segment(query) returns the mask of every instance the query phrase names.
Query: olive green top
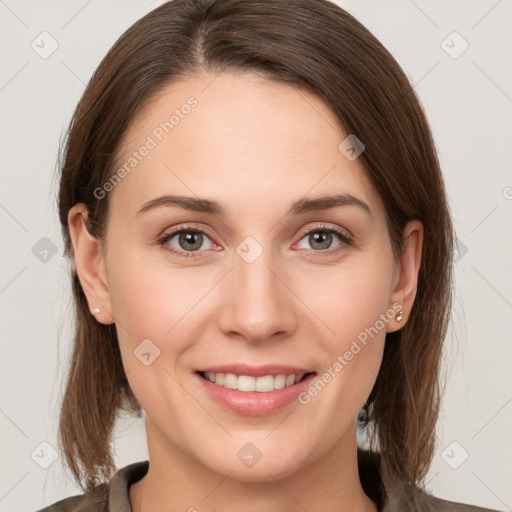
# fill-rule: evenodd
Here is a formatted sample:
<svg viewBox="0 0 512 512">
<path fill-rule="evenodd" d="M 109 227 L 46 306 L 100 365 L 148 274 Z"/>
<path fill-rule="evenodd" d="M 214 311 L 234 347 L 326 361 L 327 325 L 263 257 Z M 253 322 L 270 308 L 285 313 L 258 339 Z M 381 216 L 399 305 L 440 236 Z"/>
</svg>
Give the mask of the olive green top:
<svg viewBox="0 0 512 512">
<path fill-rule="evenodd" d="M 405 485 L 400 489 L 390 492 L 384 489 L 379 470 L 379 455 L 358 448 L 358 464 L 361 483 L 366 494 L 377 504 L 379 512 L 415 511 L 428 512 L 464 512 L 497 512 L 499 511 L 449 501 L 434 497 L 418 487 L 411 488 Z M 103 483 L 93 488 L 89 493 L 68 497 L 36 512 L 132 512 L 129 496 L 130 485 L 143 478 L 147 473 L 150 461 L 146 460 L 130 464 L 118 470 L 109 483 Z"/>
</svg>

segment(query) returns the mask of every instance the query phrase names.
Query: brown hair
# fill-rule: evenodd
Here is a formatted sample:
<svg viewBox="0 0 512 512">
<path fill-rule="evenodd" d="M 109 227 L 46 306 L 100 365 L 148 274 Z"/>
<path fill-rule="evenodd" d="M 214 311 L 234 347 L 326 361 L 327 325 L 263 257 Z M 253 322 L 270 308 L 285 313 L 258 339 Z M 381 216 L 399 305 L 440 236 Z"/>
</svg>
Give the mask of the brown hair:
<svg viewBox="0 0 512 512">
<path fill-rule="evenodd" d="M 276 81 L 289 83 L 317 95 L 330 107 L 347 135 L 354 134 L 365 144 L 365 151 L 359 156 L 368 176 L 386 206 L 389 234 L 395 257 L 401 253 L 403 228 L 409 220 L 418 219 L 424 224 L 424 239 L 416 299 L 409 318 L 401 330 L 387 334 L 382 366 L 365 407 L 364 426 L 371 426 L 371 449 L 381 453 L 381 470 L 386 486 L 399 482 L 415 485 L 423 481 L 432 459 L 441 392 L 439 373 L 442 348 L 451 309 L 453 229 L 435 146 L 423 110 L 405 74 L 384 46 L 350 14 L 328 0 L 175 0 L 163 4 L 136 22 L 117 40 L 94 73 L 74 113 L 62 151 L 59 210 L 65 244 L 65 256 L 74 259 L 67 220 L 69 209 L 81 201 L 88 207 L 90 232 L 103 241 L 108 215 L 108 196 L 98 201 L 93 192 L 111 177 L 123 135 L 147 100 L 170 83 L 199 72 L 250 71 Z M 111 450 L 112 432 L 119 409 L 141 414 L 141 407 L 129 385 L 122 365 L 115 325 L 102 325 L 92 317 L 75 268 L 71 269 L 76 312 L 76 329 L 71 364 L 60 416 L 59 440 L 65 459 L 79 485 L 86 491 L 112 476 L 115 468 Z"/>
</svg>

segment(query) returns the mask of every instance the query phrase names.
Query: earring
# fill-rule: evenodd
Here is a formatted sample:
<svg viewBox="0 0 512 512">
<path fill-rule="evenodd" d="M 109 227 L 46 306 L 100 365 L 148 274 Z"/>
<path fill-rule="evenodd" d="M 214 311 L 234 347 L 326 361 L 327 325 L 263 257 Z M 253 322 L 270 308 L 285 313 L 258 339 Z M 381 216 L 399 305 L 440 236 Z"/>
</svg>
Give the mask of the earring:
<svg viewBox="0 0 512 512">
<path fill-rule="evenodd" d="M 96 307 L 96 308 L 93 309 L 93 313 L 95 314 L 99 314 L 100 313 L 100 309 Z"/>
<path fill-rule="evenodd" d="M 396 318 L 396 320 L 397 322 L 401 322 L 403 318 L 403 310 L 400 310 L 397 315 Z"/>
</svg>

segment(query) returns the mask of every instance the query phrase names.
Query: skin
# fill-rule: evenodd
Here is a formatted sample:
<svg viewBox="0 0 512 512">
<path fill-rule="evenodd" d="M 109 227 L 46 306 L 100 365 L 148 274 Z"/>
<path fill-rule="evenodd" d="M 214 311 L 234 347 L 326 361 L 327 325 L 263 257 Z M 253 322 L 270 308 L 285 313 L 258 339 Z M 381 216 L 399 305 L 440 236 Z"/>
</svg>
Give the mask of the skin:
<svg viewBox="0 0 512 512">
<path fill-rule="evenodd" d="M 129 489 L 133 512 L 153 510 L 241 511 L 376 511 L 376 505 L 363 492 L 357 472 L 355 417 L 370 393 L 381 363 L 386 333 L 404 326 L 415 297 L 423 234 L 421 222 L 412 220 L 405 228 L 406 241 L 400 263 L 393 258 L 382 202 L 367 178 L 359 159 L 350 162 L 337 148 L 346 136 L 328 107 L 316 96 L 285 84 L 269 81 L 251 73 L 195 76 L 168 86 L 150 101 L 128 129 L 118 161 L 120 166 L 172 112 L 193 95 L 199 103 L 109 194 L 110 208 L 105 245 L 91 236 L 85 228 L 86 210 L 80 203 L 68 213 L 76 266 L 91 309 L 101 308 L 96 321 L 116 324 L 123 362 L 131 388 L 144 409 L 150 465 L 148 474 Z M 395 302 L 400 304 L 405 315 L 401 323 L 393 319 L 305 406 L 295 401 L 274 413 L 256 417 L 235 413 L 210 399 L 191 372 L 201 366 L 243 362 L 254 365 L 277 363 L 309 368 L 320 376 L 347 350 L 358 334 L 374 324 Z M 229 212 L 225 217 L 166 206 L 135 216 L 144 203 L 165 193 L 218 200 Z M 202 245 L 191 258 L 179 257 L 157 243 L 158 237 L 185 222 L 193 223 L 192 228 L 208 230 Z M 335 192 L 354 195 L 370 207 L 371 216 L 358 206 L 349 205 L 298 214 L 285 214 L 293 201 Z M 348 245 L 333 234 L 325 249 L 307 233 L 321 225 L 351 231 L 354 240 Z M 161 350 L 160 355 L 147 367 L 132 352 L 147 337 Z M 256 239 L 264 252 L 250 264 L 235 251 L 248 235 Z M 236 454 L 248 441 L 257 446 L 263 457 L 251 468 L 242 464 Z M 190 245 L 179 245 L 179 234 L 166 244 L 185 255 Z"/>
</svg>

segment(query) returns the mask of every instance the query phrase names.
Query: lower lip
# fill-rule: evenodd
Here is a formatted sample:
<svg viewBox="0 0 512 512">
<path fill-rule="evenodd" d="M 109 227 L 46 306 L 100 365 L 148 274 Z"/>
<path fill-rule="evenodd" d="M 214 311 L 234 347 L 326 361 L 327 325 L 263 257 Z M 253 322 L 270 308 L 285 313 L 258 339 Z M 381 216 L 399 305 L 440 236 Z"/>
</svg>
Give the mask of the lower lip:
<svg viewBox="0 0 512 512">
<path fill-rule="evenodd" d="M 296 400 L 299 394 L 307 389 L 316 375 L 313 373 L 309 374 L 298 383 L 281 389 L 268 392 L 244 392 L 218 385 L 202 377 L 197 373 L 193 374 L 200 382 L 209 395 L 215 400 L 230 410 L 239 414 L 255 416 L 269 414 L 277 411 Z"/>
</svg>

